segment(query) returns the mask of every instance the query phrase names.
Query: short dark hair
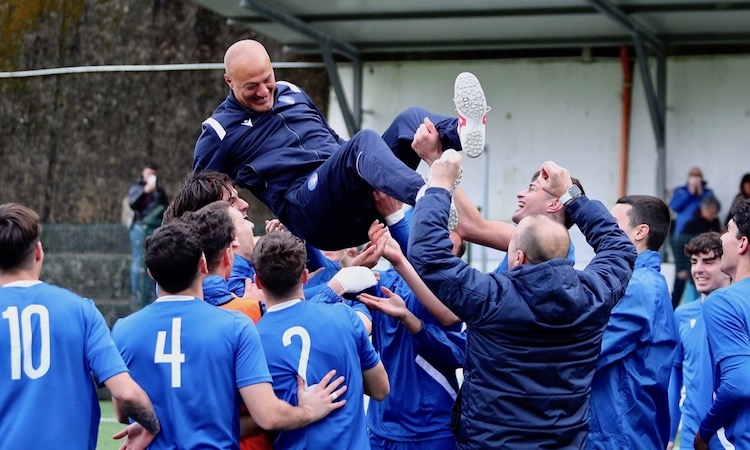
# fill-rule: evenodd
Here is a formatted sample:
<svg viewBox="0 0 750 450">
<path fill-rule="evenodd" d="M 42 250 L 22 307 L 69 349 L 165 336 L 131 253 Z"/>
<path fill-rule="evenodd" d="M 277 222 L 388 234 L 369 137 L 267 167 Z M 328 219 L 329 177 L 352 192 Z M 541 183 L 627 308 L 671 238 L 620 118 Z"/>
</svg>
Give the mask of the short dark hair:
<svg viewBox="0 0 750 450">
<path fill-rule="evenodd" d="M 707 196 L 702 199 L 700 203 L 700 206 L 704 208 L 713 209 L 715 208 L 718 212 L 721 208 L 721 205 L 719 201 L 716 197 L 712 196 Z"/>
<path fill-rule="evenodd" d="M 204 171 L 200 172 L 190 172 L 175 194 L 171 203 L 165 212 L 163 221 L 165 223 L 175 218 L 181 217 L 185 212 L 192 211 L 196 211 L 205 206 L 213 202 L 223 199 L 225 192 L 231 192 L 235 187 L 234 183 L 230 177 L 226 174 L 214 171 Z"/>
<path fill-rule="evenodd" d="M 195 281 L 199 273 L 199 262 L 203 253 L 197 231 L 191 223 L 181 220 L 174 220 L 157 228 L 155 232 L 145 240 L 145 262 L 152 276 L 161 289 L 168 293 L 177 293 L 189 288 Z"/>
<path fill-rule="evenodd" d="M 575 223 L 571 215 L 563 208 L 564 217 L 564 221 L 563 225 L 569 230 Z M 582 185 L 579 179 L 571 177 L 572 183 L 580 189 L 582 194 L 585 194 L 585 190 Z M 540 171 L 538 170 L 533 174 L 531 181 L 535 181 L 540 175 Z"/>
<path fill-rule="evenodd" d="M 704 232 L 693 238 L 685 245 L 684 250 L 686 256 L 697 255 L 703 253 L 707 253 L 712 251 L 715 256 L 720 257 L 723 255 L 723 251 L 720 234 L 716 232 Z"/>
<path fill-rule="evenodd" d="M 0 204 L 0 270 L 9 271 L 19 268 L 25 268 L 30 263 L 36 244 L 40 240 L 41 226 L 38 214 L 28 207 L 14 203 Z"/>
<path fill-rule="evenodd" d="M 157 171 L 159 170 L 159 166 L 154 162 L 148 162 L 145 167 L 152 170 Z"/>
<path fill-rule="evenodd" d="M 291 293 L 298 287 L 301 275 L 304 271 L 307 258 L 305 244 L 300 238 L 287 231 L 279 231 L 262 236 L 257 242 L 253 251 L 252 262 L 256 272 L 256 276 L 260 279 L 263 289 L 276 297 L 283 297 Z"/>
<path fill-rule="evenodd" d="M 658 251 L 668 236 L 671 222 L 670 212 L 668 206 L 660 199 L 654 196 L 646 195 L 628 195 L 618 199 L 616 204 L 626 204 L 632 207 L 628 212 L 628 216 L 630 220 L 630 226 L 635 227 L 641 224 L 645 224 L 649 226 L 649 232 L 646 243 L 648 249 L 654 251 Z"/>
<path fill-rule="evenodd" d="M 235 230 L 233 222 L 227 211 L 231 206 L 229 202 L 221 200 L 209 204 L 194 212 L 187 212 L 181 217 L 186 221 L 190 222 L 195 228 L 198 234 L 202 249 L 207 261 L 208 270 L 211 271 L 215 270 L 219 263 L 223 251 L 230 246 L 235 236 Z"/>
<path fill-rule="evenodd" d="M 732 209 L 731 214 L 731 219 L 734 220 L 738 230 L 737 238 L 739 239 L 744 236 L 750 238 L 750 199 L 746 199 L 736 203 Z"/>
</svg>

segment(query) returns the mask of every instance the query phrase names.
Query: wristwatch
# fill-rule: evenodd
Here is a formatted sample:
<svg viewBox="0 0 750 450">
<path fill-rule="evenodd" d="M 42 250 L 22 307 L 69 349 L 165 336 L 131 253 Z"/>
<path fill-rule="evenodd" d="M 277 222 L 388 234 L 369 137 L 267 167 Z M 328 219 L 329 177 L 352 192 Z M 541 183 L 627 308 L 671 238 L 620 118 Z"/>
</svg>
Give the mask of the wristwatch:
<svg viewBox="0 0 750 450">
<path fill-rule="evenodd" d="M 564 205 L 568 204 L 571 201 L 581 196 L 582 192 L 580 188 L 575 184 L 572 184 L 567 190 L 558 200 Z"/>
</svg>

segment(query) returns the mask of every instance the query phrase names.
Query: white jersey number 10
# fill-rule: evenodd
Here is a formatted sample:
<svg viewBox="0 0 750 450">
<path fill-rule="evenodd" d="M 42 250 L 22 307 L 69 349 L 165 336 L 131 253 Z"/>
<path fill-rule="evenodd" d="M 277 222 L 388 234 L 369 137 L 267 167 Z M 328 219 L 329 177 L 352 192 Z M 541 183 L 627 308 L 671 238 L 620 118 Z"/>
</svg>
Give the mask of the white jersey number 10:
<svg viewBox="0 0 750 450">
<path fill-rule="evenodd" d="M 39 378 L 47 373 L 50 367 L 50 331 L 49 312 L 44 305 L 32 304 L 23 309 L 19 317 L 18 307 L 14 306 L 8 307 L 2 314 L 2 318 L 9 320 L 11 376 L 11 380 L 20 380 L 23 360 L 23 371 L 28 378 L 35 379 Z M 39 344 L 39 364 L 35 368 L 32 353 L 32 342 L 34 335 L 34 329 L 32 325 L 32 318 L 35 314 L 38 318 Z"/>
</svg>

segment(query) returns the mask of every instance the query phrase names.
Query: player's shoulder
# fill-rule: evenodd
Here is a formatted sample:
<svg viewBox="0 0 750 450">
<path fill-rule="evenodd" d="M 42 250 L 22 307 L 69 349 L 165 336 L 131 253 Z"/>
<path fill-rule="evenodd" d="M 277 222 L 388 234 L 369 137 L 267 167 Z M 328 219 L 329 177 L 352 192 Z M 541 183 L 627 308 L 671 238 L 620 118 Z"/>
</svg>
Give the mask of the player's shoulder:
<svg viewBox="0 0 750 450">
<path fill-rule="evenodd" d="M 42 282 L 31 287 L 34 296 L 41 301 L 47 300 L 53 304 L 62 306 L 68 308 L 72 306 L 87 307 L 94 305 L 94 303 L 92 299 L 84 297 L 66 288 L 59 286 Z"/>
<path fill-rule="evenodd" d="M 279 93 L 290 93 L 299 94 L 304 92 L 300 87 L 291 82 L 282 80 L 278 80 L 276 83 L 277 89 Z"/>
<path fill-rule="evenodd" d="M 674 313 L 674 317 L 677 322 L 682 322 L 687 321 L 691 319 L 696 318 L 696 316 L 702 315 L 702 303 L 700 299 L 679 306 L 675 309 Z"/>
</svg>

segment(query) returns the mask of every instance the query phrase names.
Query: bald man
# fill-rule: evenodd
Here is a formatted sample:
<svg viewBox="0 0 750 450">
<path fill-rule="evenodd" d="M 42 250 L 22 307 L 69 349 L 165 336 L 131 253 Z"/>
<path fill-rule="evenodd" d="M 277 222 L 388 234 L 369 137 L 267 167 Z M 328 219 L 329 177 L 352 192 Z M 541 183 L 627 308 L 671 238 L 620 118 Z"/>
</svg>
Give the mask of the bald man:
<svg viewBox="0 0 750 450">
<path fill-rule="evenodd" d="M 588 199 L 573 183 L 568 171 L 552 162 L 542 164 L 538 182 L 541 189 L 558 199 L 586 237 L 597 254 L 583 271 L 577 271 L 567 258 L 569 239 L 565 226 L 547 215 L 529 215 L 518 222 L 509 242 L 509 270 L 501 274 L 483 274 L 450 253 L 452 245 L 446 228 L 450 198 L 449 191 L 458 176 L 461 158 L 457 152 L 446 151 L 432 166 L 432 179 L 424 197 L 418 201 L 413 216 L 408 255 L 414 267 L 437 298 L 467 324 L 468 336 L 464 370 L 465 379 L 454 410 L 459 418 L 456 422 L 457 449 L 502 448 L 525 449 L 555 448 L 586 449 L 588 434 L 589 392 L 603 335 L 611 310 L 623 294 L 631 276 L 636 255 L 636 249 L 601 202 Z"/>
<path fill-rule="evenodd" d="M 265 48 L 258 41 L 242 40 L 232 45 L 225 54 L 225 80 L 230 89 L 228 97 L 203 124 L 202 132 L 195 146 L 193 169 L 197 171 L 210 169 L 229 174 L 240 187 L 247 189 L 266 205 L 294 233 L 316 247 L 326 250 L 335 250 L 366 243 L 369 226 L 378 216 L 372 200 L 373 190 L 381 191 L 405 203 L 414 204 L 418 192 L 426 182 L 415 170 L 423 158 L 429 163 L 441 154 L 443 148 L 464 149 L 467 155 L 475 157 L 482 153 L 484 145 L 485 116 L 488 109 L 479 81 L 472 74 L 462 73 L 456 79 L 454 96 L 458 117 L 436 115 L 416 106 L 400 113 L 382 136 L 370 130 L 362 130 L 346 142 L 333 130 L 307 94 L 294 84 L 276 80 L 270 58 Z"/>
</svg>

